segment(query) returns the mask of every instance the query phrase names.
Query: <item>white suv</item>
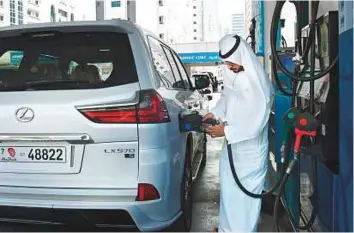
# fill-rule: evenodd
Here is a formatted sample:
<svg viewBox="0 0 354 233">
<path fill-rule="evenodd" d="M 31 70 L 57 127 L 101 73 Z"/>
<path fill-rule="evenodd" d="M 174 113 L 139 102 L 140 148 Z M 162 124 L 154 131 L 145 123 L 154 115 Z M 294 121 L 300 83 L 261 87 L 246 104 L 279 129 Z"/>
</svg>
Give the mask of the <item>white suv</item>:
<svg viewBox="0 0 354 233">
<path fill-rule="evenodd" d="M 180 218 L 178 231 L 189 231 L 191 226 L 192 206 L 191 200 L 192 182 L 205 163 L 206 155 L 206 138 L 204 133 L 179 133 L 179 112 L 186 110 L 193 110 L 205 114 L 209 104 L 192 84 L 177 54 L 168 46 L 152 35 L 128 21 L 114 20 L 111 21 L 51 23 L 26 25 L 0 28 L 1 60 L 3 64 L 0 68 L 0 221 L 42 224 L 74 224 L 82 226 L 110 227 L 116 226 L 137 228 L 142 231 L 156 231 L 166 228 Z M 201 89 L 205 87 L 197 83 Z"/>
</svg>

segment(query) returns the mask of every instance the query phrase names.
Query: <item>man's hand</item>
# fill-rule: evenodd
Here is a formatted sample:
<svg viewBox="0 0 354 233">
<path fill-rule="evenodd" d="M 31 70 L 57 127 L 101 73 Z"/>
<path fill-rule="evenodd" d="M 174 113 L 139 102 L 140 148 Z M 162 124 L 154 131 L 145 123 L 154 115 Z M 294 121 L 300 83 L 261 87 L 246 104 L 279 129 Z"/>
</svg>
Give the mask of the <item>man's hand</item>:
<svg viewBox="0 0 354 233">
<path fill-rule="evenodd" d="M 204 121 L 208 119 L 215 119 L 217 118 L 213 115 L 215 114 L 209 113 L 205 115 L 204 116 L 202 120 Z"/>
<path fill-rule="evenodd" d="M 217 137 L 221 137 L 225 136 L 225 132 L 224 131 L 225 126 L 222 122 L 221 124 L 214 126 L 208 126 L 206 130 L 206 131 L 210 136 L 214 138 Z"/>
</svg>

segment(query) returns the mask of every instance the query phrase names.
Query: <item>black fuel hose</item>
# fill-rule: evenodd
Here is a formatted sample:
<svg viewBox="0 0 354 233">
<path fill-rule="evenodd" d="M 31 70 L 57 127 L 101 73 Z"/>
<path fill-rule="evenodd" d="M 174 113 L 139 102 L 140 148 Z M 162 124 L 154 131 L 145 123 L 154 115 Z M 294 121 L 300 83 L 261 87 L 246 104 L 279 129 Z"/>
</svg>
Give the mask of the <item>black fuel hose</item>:
<svg viewBox="0 0 354 233">
<path fill-rule="evenodd" d="M 284 208 L 287 214 L 292 225 L 296 227 L 296 229 L 305 230 L 307 230 L 312 227 L 317 215 L 317 210 L 318 206 L 316 200 L 314 203 L 313 209 L 312 209 L 310 217 L 307 222 L 303 225 L 296 224 L 296 222 L 293 217 L 287 205 L 285 204 L 287 203 L 286 196 L 284 195 L 282 195 L 283 203 L 285 203 Z M 311 157 L 312 161 L 312 173 L 313 181 L 312 179 L 314 193 L 311 195 L 315 197 L 317 196 L 317 158 L 314 156 Z M 285 191 L 285 186 L 284 189 Z"/>
<path fill-rule="evenodd" d="M 247 190 L 242 184 L 237 175 L 234 163 L 233 157 L 231 144 L 227 144 L 228 156 L 232 174 L 235 181 L 239 188 L 247 195 L 253 198 L 262 198 L 269 195 L 273 194 L 281 185 L 282 179 L 279 179 L 274 186 L 274 187 L 267 191 L 259 194 L 253 193 Z M 285 171 L 285 167 L 283 163 L 281 165 L 281 169 L 282 178 Z"/>
<path fill-rule="evenodd" d="M 338 61 L 338 55 L 337 55 L 333 62 L 325 70 L 314 76 L 309 78 L 310 77 L 300 77 L 295 75 L 286 69 L 283 65 L 280 60 L 278 56 L 273 56 L 274 60 L 281 71 L 288 76 L 297 81 L 305 81 L 303 82 L 313 81 L 318 79 L 322 77 L 328 73 L 334 68 Z M 285 1 L 277 1 L 271 23 L 270 38 L 271 51 L 273 55 L 277 54 L 276 47 L 276 38 L 277 34 L 276 32 L 278 28 L 278 23 L 280 16 L 281 11 Z M 307 41 L 305 50 L 304 54 L 306 55 L 311 46 L 310 46 L 313 42 L 311 38 L 308 39 L 311 41 Z M 313 17 L 312 23 L 311 23 L 310 34 L 312 35 L 311 33 L 315 33 L 315 21 L 316 17 Z M 318 10 L 318 6 L 319 2 L 317 0 L 314 4 L 315 11 L 317 7 Z M 316 14 L 317 16 L 317 11 Z"/>
<path fill-rule="evenodd" d="M 281 205 L 281 197 L 283 194 L 285 185 L 287 180 L 290 175 L 286 173 L 283 177 L 281 181 L 279 193 L 280 194 L 276 195 L 276 199 L 274 204 L 273 215 L 273 219 L 275 227 L 276 232 L 281 232 L 279 226 L 279 211 L 278 211 Z"/>
<path fill-rule="evenodd" d="M 283 47 L 287 47 L 287 42 L 284 36 L 281 36 L 282 45 Z"/>
<path fill-rule="evenodd" d="M 306 42 L 305 54 L 303 55 L 302 50 L 301 32 L 301 28 L 299 24 L 298 23 L 297 32 L 297 44 L 294 51 L 301 55 L 305 57 L 309 56 L 308 55 L 312 39 L 312 35 L 314 31 L 314 28 L 315 24 L 311 24 L 310 31 L 309 39 Z M 272 61 L 272 73 L 274 77 L 275 83 L 278 87 L 280 92 L 286 96 L 292 96 L 295 102 L 296 91 L 290 92 L 285 90 L 282 86 L 279 77 L 277 73 L 277 65 L 275 61 Z M 295 5 L 296 12 L 297 18 L 297 22 L 301 22 L 300 13 L 300 9 L 299 2 L 295 1 L 289 1 Z M 296 66 L 295 69 L 295 76 L 297 77 L 302 74 L 306 71 L 309 65 L 308 64 L 305 60 L 305 64 L 301 71 Z M 295 90 L 297 85 L 296 79 L 293 84 L 293 90 Z M 317 12 L 318 8 L 317 4 L 317 8 L 313 8 L 313 10 Z"/>
<path fill-rule="evenodd" d="M 282 87 L 279 77 L 277 73 L 277 66 L 275 62 L 272 58 L 272 72 L 275 82 L 275 83 L 278 87 L 280 92 L 286 96 L 293 96 L 293 100 L 296 93 L 296 91 L 291 92 L 287 91 Z M 297 45 L 295 48 L 295 52 L 297 52 L 300 54 L 302 54 L 302 49 L 301 32 L 301 28 L 299 25 L 297 28 Z M 295 5 L 296 12 L 297 18 L 297 22 L 300 22 L 300 10 L 299 3 L 296 1 L 289 1 Z M 302 73 L 307 69 L 307 65 L 305 65 L 300 73 Z M 296 83 L 293 84 L 294 88 L 293 87 L 294 91 L 296 87 Z M 296 72 L 297 73 L 298 73 L 297 69 Z M 308 44 L 307 47 L 309 47 Z"/>
<path fill-rule="evenodd" d="M 272 71 L 276 84 L 278 87 L 281 93 L 287 96 L 292 96 L 293 94 L 293 93 L 286 91 L 281 84 L 279 77 L 277 73 L 277 68 L 276 63 L 272 61 Z"/>
</svg>

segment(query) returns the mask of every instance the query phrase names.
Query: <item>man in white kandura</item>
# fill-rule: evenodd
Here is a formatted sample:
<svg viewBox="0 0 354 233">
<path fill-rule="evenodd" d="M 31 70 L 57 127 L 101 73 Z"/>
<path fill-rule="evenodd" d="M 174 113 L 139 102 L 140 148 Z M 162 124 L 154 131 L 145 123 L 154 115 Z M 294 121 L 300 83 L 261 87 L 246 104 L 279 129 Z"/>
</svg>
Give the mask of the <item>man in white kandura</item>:
<svg viewBox="0 0 354 233">
<path fill-rule="evenodd" d="M 261 63 L 246 41 L 241 38 L 237 35 L 226 35 L 219 42 L 221 59 L 225 62 L 227 68 L 225 72 L 224 83 L 224 89 L 220 99 L 215 108 L 209 113 L 204 116 L 204 120 L 209 118 L 218 119 L 222 119 L 219 125 L 207 127 L 207 133 L 212 137 L 221 137 L 225 136 L 227 143 L 231 144 L 235 168 L 240 181 L 247 190 L 253 193 L 260 193 L 263 191 L 267 169 L 268 147 L 268 121 L 274 94 L 271 82 L 267 76 Z M 221 156 L 220 165 L 220 213 L 219 227 L 214 231 L 225 232 L 252 232 L 257 231 L 258 220 L 260 215 L 261 203 L 261 199 L 248 196 L 240 189 L 234 180 L 230 167 L 227 150 L 225 145 Z"/>
</svg>

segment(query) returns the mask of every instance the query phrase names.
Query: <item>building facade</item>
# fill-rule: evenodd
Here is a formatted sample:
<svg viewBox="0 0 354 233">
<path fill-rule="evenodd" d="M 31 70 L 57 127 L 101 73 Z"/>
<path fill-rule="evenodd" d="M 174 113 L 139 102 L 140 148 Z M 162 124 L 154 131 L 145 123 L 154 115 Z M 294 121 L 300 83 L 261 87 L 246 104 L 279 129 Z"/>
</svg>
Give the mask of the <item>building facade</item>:
<svg viewBox="0 0 354 233">
<path fill-rule="evenodd" d="M 253 19 L 252 4 L 253 0 L 245 0 L 245 26 L 246 34 L 248 34 L 249 28 L 250 28 L 252 23 L 251 24 L 252 17 Z"/>
<path fill-rule="evenodd" d="M 163 40 L 168 40 L 167 31 L 167 24 L 168 8 L 166 0 L 145 0 L 141 1 L 121 0 L 96 0 L 96 20 L 101 20 L 120 19 L 129 20 L 140 25 L 145 29 L 153 33 L 158 36 Z M 148 14 L 145 12 L 149 12 Z"/>
<path fill-rule="evenodd" d="M 214 42 L 219 40 L 221 36 L 221 29 L 219 21 L 218 12 L 218 4 L 215 4 L 215 0 L 168 0 L 168 7 L 169 11 L 168 14 L 169 16 L 167 26 L 168 24 L 169 32 L 169 43 L 187 43 L 210 42 Z"/>
<path fill-rule="evenodd" d="M 193 30 L 193 37 L 192 41 L 195 42 L 200 42 L 205 41 L 204 24 L 205 17 L 204 16 L 204 4 L 203 0 L 193 0 L 191 4 L 192 10 L 192 14 L 193 14 L 192 18 L 192 22 L 191 26 Z M 188 40 L 184 42 L 186 43 L 189 42 L 189 38 Z M 188 25 L 188 22 L 185 23 Z"/>
<path fill-rule="evenodd" d="M 167 41 L 169 44 L 182 43 L 186 43 L 199 42 L 204 41 L 205 38 L 203 24 L 204 26 L 204 21 L 203 2 L 200 0 L 166 0 L 166 9 L 168 17 L 167 25 L 166 26 L 168 34 L 167 35 Z"/>
<path fill-rule="evenodd" d="M 218 5 L 215 0 L 203 0 L 203 15 L 204 17 L 203 21 L 204 41 L 207 42 L 216 42 L 220 40 L 222 35 L 222 30 L 221 25 L 219 19 L 219 14 Z"/>
<path fill-rule="evenodd" d="M 11 0 L 0 0 L 0 26 L 8 26 L 13 25 L 24 24 L 26 20 L 26 10 L 27 0 L 17 0 L 19 1 Z"/>
<path fill-rule="evenodd" d="M 38 18 L 30 19 L 32 20 L 27 22 L 29 23 L 44 22 L 59 22 L 74 21 L 75 19 L 75 13 L 74 15 L 75 8 L 72 1 L 68 0 L 41 0 L 40 11 L 40 17 Z M 33 21 L 36 20 L 38 21 Z"/>
<path fill-rule="evenodd" d="M 0 0 L 0 26 L 7 26 L 16 25 L 37 23 L 46 22 L 61 22 L 79 20 L 84 20 L 84 14 L 77 14 L 75 5 L 74 4 L 74 0 Z M 84 0 L 89 2 L 90 0 Z M 94 10 L 94 4 L 92 8 Z M 92 4 L 94 2 L 91 0 Z"/>
<path fill-rule="evenodd" d="M 219 41 L 221 34 L 221 28 L 218 20 L 217 5 L 214 0 L 148 0 L 130 1 L 124 0 L 120 1 L 112 0 L 96 0 L 96 19 L 98 20 L 119 18 L 133 21 L 145 29 L 153 33 L 168 44 L 201 42 L 212 41 Z"/>
<path fill-rule="evenodd" d="M 128 19 L 128 9 L 130 5 L 131 1 L 125 0 L 108 0 L 110 1 L 104 0 L 96 0 L 96 19 L 98 20 L 111 19 Z"/>
<path fill-rule="evenodd" d="M 237 34 L 244 39 L 246 39 L 247 36 L 245 26 L 245 14 L 243 13 L 234 13 L 236 14 L 232 14 L 231 19 L 231 33 Z"/>
</svg>

